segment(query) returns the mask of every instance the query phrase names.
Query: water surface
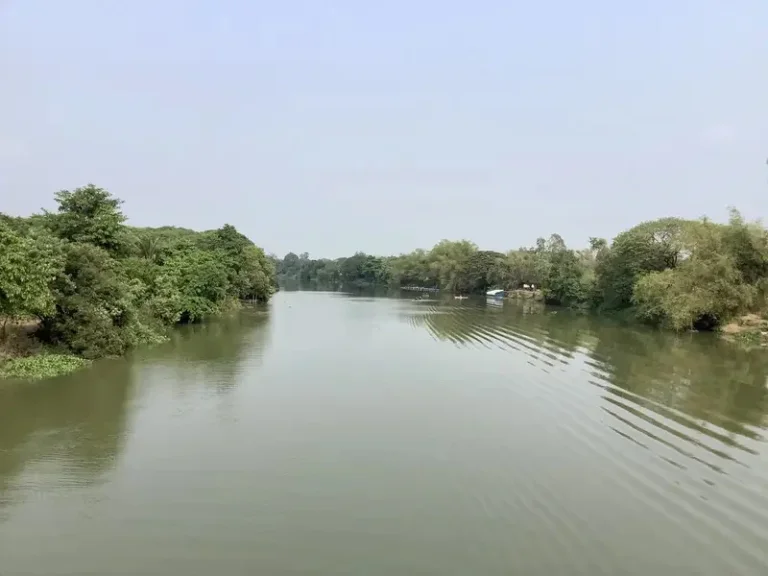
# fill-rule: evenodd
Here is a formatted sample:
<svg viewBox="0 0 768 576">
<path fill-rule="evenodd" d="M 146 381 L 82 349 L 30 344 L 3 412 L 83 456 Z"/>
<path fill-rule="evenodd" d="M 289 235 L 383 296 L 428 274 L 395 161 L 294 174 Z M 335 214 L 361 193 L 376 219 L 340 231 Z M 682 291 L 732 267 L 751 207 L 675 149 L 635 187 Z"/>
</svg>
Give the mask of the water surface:
<svg viewBox="0 0 768 576">
<path fill-rule="evenodd" d="M 0 575 L 203 575 L 218 574 L 416 575 L 703 575 L 768 574 L 768 453 L 766 449 L 768 352 L 747 352 L 702 335 L 674 336 L 524 303 L 355 297 L 338 294 L 279 293 L 266 310 L 251 309 L 224 321 L 178 330 L 170 343 L 66 377 L 34 384 L 0 383 Z"/>
</svg>

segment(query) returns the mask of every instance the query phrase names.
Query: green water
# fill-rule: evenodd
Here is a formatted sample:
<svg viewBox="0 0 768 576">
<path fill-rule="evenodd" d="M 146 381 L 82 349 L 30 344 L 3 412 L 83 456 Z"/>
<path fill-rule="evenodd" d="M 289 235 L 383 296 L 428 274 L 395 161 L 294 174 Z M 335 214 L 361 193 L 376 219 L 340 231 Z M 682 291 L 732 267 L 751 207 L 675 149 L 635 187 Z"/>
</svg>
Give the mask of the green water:
<svg viewBox="0 0 768 576">
<path fill-rule="evenodd" d="M 0 575 L 11 575 L 426 575 L 768 575 L 768 454 L 765 438 L 768 421 L 768 353 L 747 353 L 705 336 L 662 334 L 526 304 L 352 297 L 318 293 L 279 293 L 266 311 L 250 310 L 228 320 L 177 331 L 171 343 L 123 359 L 98 362 L 90 369 L 68 377 L 34 384 L 0 383 Z"/>
</svg>

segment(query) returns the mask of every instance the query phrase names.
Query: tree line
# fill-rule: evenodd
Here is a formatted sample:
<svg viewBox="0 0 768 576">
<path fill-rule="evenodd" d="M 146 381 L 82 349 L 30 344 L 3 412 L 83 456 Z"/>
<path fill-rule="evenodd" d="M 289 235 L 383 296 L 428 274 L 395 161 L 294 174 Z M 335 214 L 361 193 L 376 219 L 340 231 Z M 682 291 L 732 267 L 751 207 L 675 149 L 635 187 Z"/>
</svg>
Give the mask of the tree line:
<svg viewBox="0 0 768 576">
<path fill-rule="evenodd" d="M 162 340 L 165 328 L 173 324 L 195 322 L 233 306 L 243 299 L 267 301 L 277 287 L 273 262 L 260 248 L 229 224 L 213 231 L 199 232 L 177 227 L 141 228 L 128 226 L 119 200 L 104 189 L 90 185 L 69 191 L 55 193 L 57 210 L 22 218 L 0 214 L 0 320 L 4 340 L 8 323 L 30 319 L 36 327 L 33 336 L 39 342 L 85 358 L 119 355 L 138 344 Z"/>
<path fill-rule="evenodd" d="M 460 294 L 483 293 L 490 288 L 519 289 L 528 283 L 540 288 L 546 303 L 599 311 L 625 313 L 643 321 L 677 330 L 692 329 L 714 329 L 743 314 L 765 311 L 768 291 L 768 232 L 760 222 L 746 222 L 737 210 L 731 209 L 728 223 L 717 223 L 705 218 L 694 220 L 667 218 L 644 222 L 619 234 L 610 242 L 601 238 L 590 238 L 587 249 L 570 249 L 559 234 L 537 239 L 534 246 L 502 252 L 480 250 L 473 242 L 442 240 L 430 250 L 419 250 L 396 256 L 380 257 L 359 252 L 351 256 L 337 259 L 310 259 L 308 254 L 289 253 L 282 259 L 275 258 L 278 282 L 281 286 L 325 289 L 420 286 Z"/>
</svg>

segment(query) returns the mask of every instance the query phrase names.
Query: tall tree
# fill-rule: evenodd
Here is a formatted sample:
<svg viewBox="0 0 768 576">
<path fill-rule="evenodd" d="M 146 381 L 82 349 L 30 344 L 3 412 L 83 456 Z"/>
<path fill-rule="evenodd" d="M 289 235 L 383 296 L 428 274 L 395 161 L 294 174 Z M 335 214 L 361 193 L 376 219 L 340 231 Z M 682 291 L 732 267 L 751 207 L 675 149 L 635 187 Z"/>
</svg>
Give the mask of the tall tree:
<svg viewBox="0 0 768 576">
<path fill-rule="evenodd" d="M 90 184 L 72 191 L 63 190 L 54 194 L 58 205 L 58 213 L 45 212 L 46 221 L 53 232 L 64 240 L 91 244 L 112 252 L 116 252 L 125 246 L 125 238 L 123 224 L 126 219 L 120 208 L 122 201 L 114 197 L 106 190 Z"/>
</svg>

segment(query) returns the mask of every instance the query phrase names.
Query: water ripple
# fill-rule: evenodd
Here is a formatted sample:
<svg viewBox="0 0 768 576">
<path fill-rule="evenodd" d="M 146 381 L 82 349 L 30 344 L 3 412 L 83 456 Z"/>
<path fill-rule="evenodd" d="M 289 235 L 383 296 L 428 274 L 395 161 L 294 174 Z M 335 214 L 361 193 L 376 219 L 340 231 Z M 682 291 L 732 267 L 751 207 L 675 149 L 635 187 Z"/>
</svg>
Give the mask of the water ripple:
<svg viewBox="0 0 768 576">
<path fill-rule="evenodd" d="M 555 316 L 542 307 L 534 314 L 509 301 L 500 307 L 486 308 L 481 301 L 459 306 L 435 305 L 423 315 L 401 310 L 414 328 L 424 327 L 436 341 L 447 341 L 458 347 L 481 346 L 498 354 L 508 354 L 517 374 L 528 371 L 536 392 L 518 397 L 533 409 L 545 405 L 554 428 L 550 429 L 579 461 L 591 462 L 596 478 L 605 473 L 611 482 L 626 484 L 626 495 L 676 524 L 689 537 L 706 547 L 719 540 L 726 543 L 718 561 L 736 573 L 754 573 L 755 569 L 768 570 L 764 545 L 768 540 L 768 493 L 766 436 L 768 353 L 743 351 L 705 336 L 684 338 L 561 311 Z M 516 478 L 517 502 L 529 513 L 537 514 L 558 538 L 587 545 L 591 540 L 590 523 L 581 521 L 563 502 L 563 494 L 540 480 L 535 485 L 523 478 Z M 489 495 L 476 495 L 479 506 L 490 515 Z M 531 450 L 542 437 L 541 433 L 530 436 Z"/>
</svg>

